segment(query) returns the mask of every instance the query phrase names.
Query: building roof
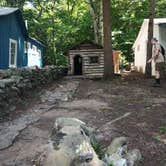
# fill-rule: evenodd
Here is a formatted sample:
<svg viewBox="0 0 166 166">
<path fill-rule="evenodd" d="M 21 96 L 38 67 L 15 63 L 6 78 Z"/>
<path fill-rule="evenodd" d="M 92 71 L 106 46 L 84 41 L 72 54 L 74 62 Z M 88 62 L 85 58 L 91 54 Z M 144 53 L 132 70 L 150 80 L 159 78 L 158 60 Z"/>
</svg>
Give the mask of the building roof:
<svg viewBox="0 0 166 166">
<path fill-rule="evenodd" d="M 142 37 L 145 37 L 145 40 L 147 40 L 148 30 L 149 19 L 144 19 L 144 20 L 141 26 L 140 30 L 136 39 L 132 47 L 134 49 L 139 42 L 139 39 L 140 41 Z M 165 26 L 166 26 L 166 18 L 155 18 L 154 21 L 154 25 Z"/>
<path fill-rule="evenodd" d="M 45 45 L 36 39 L 31 37 L 27 38 L 30 40 L 28 41 L 32 41 L 36 43 L 42 47 L 47 47 Z"/>
<path fill-rule="evenodd" d="M 4 7 L 0 7 L 0 16 L 8 15 L 15 12 L 16 11 L 20 9 L 16 8 Z"/>
<path fill-rule="evenodd" d="M 21 11 L 20 12 L 19 8 L 4 7 L 0 7 L 0 17 L 2 16 L 6 16 L 11 14 L 16 13 L 16 17 L 18 18 L 18 21 L 21 27 L 21 29 L 24 35 L 30 40 L 37 43 L 38 44 L 43 47 L 44 47 L 46 46 L 37 40 L 33 38 L 29 37 L 29 35 L 24 21 Z"/>
<path fill-rule="evenodd" d="M 8 16 L 9 15 L 15 13 L 17 18 L 23 34 L 24 34 L 25 37 L 28 37 L 28 32 L 26 27 L 25 24 L 21 11 L 20 12 L 19 8 L 15 8 L 5 7 L 0 7 L 0 17 L 4 16 Z"/>
<path fill-rule="evenodd" d="M 92 49 L 103 49 L 103 46 L 91 41 L 84 41 L 82 42 L 78 44 L 77 44 L 68 50 L 77 50 Z"/>
</svg>

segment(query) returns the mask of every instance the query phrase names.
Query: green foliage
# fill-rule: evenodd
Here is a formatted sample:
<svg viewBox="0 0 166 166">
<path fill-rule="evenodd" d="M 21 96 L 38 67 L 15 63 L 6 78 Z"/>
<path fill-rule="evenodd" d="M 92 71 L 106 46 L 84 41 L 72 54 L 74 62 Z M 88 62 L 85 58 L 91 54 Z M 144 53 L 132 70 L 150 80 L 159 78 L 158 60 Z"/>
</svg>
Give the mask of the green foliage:
<svg viewBox="0 0 166 166">
<path fill-rule="evenodd" d="M 99 158 L 100 159 L 102 159 L 104 156 L 104 152 L 100 144 L 100 142 L 99 144 L 96 140 L 95 142 L 92 142 L 92 146 Z"/>
<path fill-rule="evenodd" d="M 74 45 L 84 40 L 93 40 L 94 36 L 93 19 L 99 19 L 97 18 L 93 18 L 90 13 L 88 3 L 90 2 L 94 5 L 92 6 L 98 15 L 101 15 L 99 8 L 100 8 L 100 0 L 35 0 L 28 0 L 32 3 L 31 7 L 26 6 L 27 0 L 18 0 L 14 2 L 13 0 L 0 0 L 0 6 L 6 6 L 19 7 L 23 12 L 24 17 L 28 22 L 28 30 L 31 36 L 41 41 L 46 45 L 46 49 L 44 59 L 44 64 L 56 64 L 56 62 L 59 66 L 62 62 L 62 65 L 66 64 L 66 58 L 59 56 L 65 52 Z M 127 62 L 133 62 L 133 55 L 132 46 L 137 36 L 142 23 L 144 19 L 149 17 L 149 0 L 133 0 L 135 1 L 127 0 L 112 0 L 112 6 L 111 10 L 112 14 L 112 30 L 113 48 L 116 50 L 121 50 L 123 56 Z M 156 1 L 156 17 L 166 17 L 166 5 L 165 0 Z M 98 23 L 100 23 L 100 19 Z"/>
<path fill-rule="evenodd" d="M 90 16 L 87 5 L 83 0 L 77 1 L 65 0 L 61 0 L 57 1 L 51 0 L 48 3 L 44 0 L 39 1 L 35 0 L 33 2 L 33 8 L 24 8 L 24 16 L 27 21 L 28 19 L 28 24 L 30 35 L 42 41 L 47 47 L 45 53 L 44 60 L 45 64 L 65 65 L 66 67 L 67 62 L 66 58 L 62 54 L 66 52 L 74 45 L 84 40 L 90 40 L 93 38 L 92 23 L 92 19 Z"/>
<path fill-rule="evenodd" d="M 160 130 L 160 134 L 166 134 L 166 125 L 165 127 L 161 127 L 159 128 Z"/>
<path fill-rule="evenodd" d="M 113 166 L 113 164 L 109 164 L 108 166 Z"/>
</svg>

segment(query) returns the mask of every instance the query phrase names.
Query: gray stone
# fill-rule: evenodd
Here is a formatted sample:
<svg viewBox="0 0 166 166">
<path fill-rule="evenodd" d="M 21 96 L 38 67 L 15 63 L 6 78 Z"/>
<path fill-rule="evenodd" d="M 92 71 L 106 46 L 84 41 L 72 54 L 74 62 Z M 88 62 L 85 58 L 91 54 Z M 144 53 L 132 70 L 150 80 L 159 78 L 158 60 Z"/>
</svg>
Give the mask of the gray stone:
<svg viewBox="0 0 166 166">
<path fill-rule="evenodd" d="M 106 165 L 103 161 L 99 160 L 97 156 L 90 143 L 89 137 L 87 137 L 84 131 L 81 127 L 81 125 L 86 125 L 85 123 L 77 119 L 73 118 L 58 118 L 55 123 L 53 132 L 51 138 L 50 147 L 48 151 L 48 154 L 46 159 L 45 166 L 61 166 L 59 165 L 66 166 L 71 166 L 69 165 L 78 166 L 106 166 Z"/>
<path fill-rule="evenodd" d="M 121 157 L 119 154 L 115 153 L 109 156 L 106 156 L 105 158 L 106 162 L 110 165 L 111 164 L 114 166 L 129 166 L 127 164 L 127 160 L 126 159 Z"/>
<path fill-rule="evenodd" d="M 15 75 L 10 77 L 12 78 L 10 79 L 12 79 L 18 84 L 22 79 L 23 81 L 23 77 Z"/>
<path fill-rule="evenodd" d="M 125 137 L 117 137 L 119 138 L 115 138 L 109 146 L 108 145 L 107 152 L 110 156 L 111 155 L 114 153 L 115 153 L 120 150 L 118 149 L 121 149 L 121 151 L 124 151 L 120 148 L 123 148 L 121 147 L 127 144 L 127 138 Z"/>
<path fill-rule="evenodd" d="M 0 81 L 0 88 L 6 88 L 4 87 L 9 86 L 15 83 L 15 80 L 11 79 L 3 79 L 1 80 Z"/>
<path fill-rule="evenodd" d="M 137 166 L 138 164 L 142 159 L 141 153 L 138 149 L 134 149 L 134 150 L 129 151 L 126 156 L 125 158 L 128 160 L 128 166 Z"/>
</svg>

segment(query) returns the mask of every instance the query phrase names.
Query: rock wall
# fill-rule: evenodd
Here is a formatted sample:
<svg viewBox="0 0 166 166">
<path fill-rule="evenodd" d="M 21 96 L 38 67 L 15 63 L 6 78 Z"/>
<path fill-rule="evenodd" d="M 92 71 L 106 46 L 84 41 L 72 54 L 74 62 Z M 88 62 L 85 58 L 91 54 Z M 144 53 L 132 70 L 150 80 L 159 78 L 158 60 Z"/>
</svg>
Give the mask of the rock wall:
<svg viewBox="0 0 166 166">
<path fill-rule="evenodd" d="M 48 66 L 46 67 L 41 69 L 34 67 L 36 68 L 21 68 L 4 70 L 0 70 L 0 120 L 5 116 L 16 109 L 16 106 L 24 103 L 24 100 L 27 95 L 32 93 L 33 90 L 37 88 L 52 82 L 58 79 L 66 74 L 66 69 L 62 68 L 58 68 L 54 66 Z"/>
</svg>

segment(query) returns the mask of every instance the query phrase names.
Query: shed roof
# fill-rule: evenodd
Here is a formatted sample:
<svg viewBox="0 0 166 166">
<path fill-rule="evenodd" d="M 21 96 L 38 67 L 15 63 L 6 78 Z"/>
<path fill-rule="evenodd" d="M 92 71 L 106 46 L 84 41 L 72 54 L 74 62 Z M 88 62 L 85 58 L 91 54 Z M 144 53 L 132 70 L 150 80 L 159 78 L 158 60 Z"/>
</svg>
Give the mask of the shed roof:
<svg viewBox="0 0 166 166">
<path fill-rule="evenodd" d="M 78 50 L 91 49 L 103 49 L 103 46 L 91 41 L 84 41 L 76 45 L 69 49 L 70 50 Z"/>
</svg>

